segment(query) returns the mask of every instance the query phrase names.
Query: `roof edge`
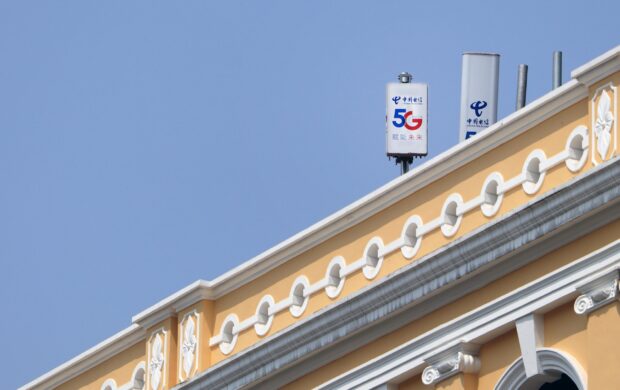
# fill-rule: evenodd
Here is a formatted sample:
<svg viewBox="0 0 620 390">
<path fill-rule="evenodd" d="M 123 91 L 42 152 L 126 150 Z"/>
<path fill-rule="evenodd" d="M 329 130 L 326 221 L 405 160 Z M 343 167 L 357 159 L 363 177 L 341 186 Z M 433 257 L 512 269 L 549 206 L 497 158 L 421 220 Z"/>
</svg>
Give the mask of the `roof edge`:
<svg viewBox="0 0 620 390">
<path fill-rule="evenodd" d="M 577 80 L 587 86 L 589 86 L 610 74 L 616 71 L 620 70 L 620 44 L 612 49 L 597 57 L 583 65 L 575 69 L 571 73 L 571 78 Z"/>
<path fill-rule="evenodd" d="M 85 371 L 143 340 L 146 334 L 144 329 L 140 326 L 136 324 L 131 325 L 93 347 L 51 370 L 32 381 L 22 386 L 18 390 L 41 390 L 53 388 L 74 378 Z"/>
</svg>

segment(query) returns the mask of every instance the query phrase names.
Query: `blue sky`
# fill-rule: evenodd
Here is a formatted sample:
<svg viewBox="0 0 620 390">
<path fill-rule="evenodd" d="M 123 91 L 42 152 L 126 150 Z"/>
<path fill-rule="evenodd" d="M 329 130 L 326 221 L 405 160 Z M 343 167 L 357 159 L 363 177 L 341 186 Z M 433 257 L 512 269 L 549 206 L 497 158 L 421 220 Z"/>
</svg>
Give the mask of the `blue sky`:
<svg viewBox="0 0 620 390">
<path fill-rule="evenodd" d="M 0 1 L 0 281 L 2 342 L 0 388 L 13 388 L 26 383 L 129 325 L 131 316 L 195 280 L 212 279 L 398 176 L 398 168 L 384 156 L 384 88 L 403 69 L 429 85 L 429 150 L 432 157 L 454 145 L 458 139 L 461 52 L 492 51 L 501 53 L 499 118 L 514 111 L 517 64 L 529 64 L 528 102 L 550 90 L 552 50 L 564 50 L 564 81 L 571 70 L 620 43 L 615 15 L 620 14 L 620 2 L 540 2 L 268 1 L 173 1 Z"/>
</svg>

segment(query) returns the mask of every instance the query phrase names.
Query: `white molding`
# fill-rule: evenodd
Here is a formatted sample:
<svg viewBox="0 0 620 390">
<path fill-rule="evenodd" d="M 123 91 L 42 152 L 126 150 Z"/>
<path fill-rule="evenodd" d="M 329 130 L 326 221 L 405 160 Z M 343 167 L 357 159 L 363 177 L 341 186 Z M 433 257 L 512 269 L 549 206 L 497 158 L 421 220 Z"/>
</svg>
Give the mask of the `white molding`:
<svg viewBox="0 0 620 390">
<path fill-rule="evenodd" d="M 341 275 L 345 277 L 346 277 L 356 272 L 364 267 L 366 263 L 366 260 L 363 256 L 350 264 L 346 265 L 344 269 L 341 271 Z"/>
<path fill-rule="evenodd" d="M 574 311 L 580 315 L 588 314 L 600 307 L 615 301 L 618 297 L 619 272 L 615 271 L 607 275 L 604 275 L 600 278 L 585 284 L 578 287 L 578 291 L 582 293 L 575 301 L 574 306 Z"/>
<path fill-rule="evenodd" d="M 291 304 L 289 307 L 289 311 L 293 317 L 297 318 L 301 316 L 304 312 L 308 304 L 309 300 L 309 296 L 304 293 L 309 289 L 310 285 L 308 278 L 304 274 L 296 278 L 292 285 L 290 290 L 289 297 Z M 301 303 L 297 302 L 295 296 L 295 291 L 300 285 L 303 286 L 302 300 Z"/>
<path fill-rule="evenodd" d="M 418 235 L 420 236 L 424 236 L 429 233 L 438 228 L 441 227 L 444 222 L 444 218 L 442 214 L 436 218 L 426 223 L 419 228 L 419 231 Z"/>
<path fill-rule="evenodd" d="M 243 332 L 251 328 L 254 328 L 254 326 L 258 321 L 258 319 L 256 315 L 252 315 L 239 323 L 237 327 L 235 327 L 234 332 L 238 334 Z"/>
<path fill-rule="evenodd" d="M 571 79 L 575 79 L 579 82 L 587 86 L 589 86 L 606 77 L 615 72 L 620 71 L 620 46 L 617 46 L 612 49 L 597 57 L 583 65 L 575 69 L 571 73 Z"/>
<path fill-rule="evenodd" d="M 423 384 L 428 385 L 435 384 L 441 381 L 459 373 L 477 373 L 480 369 L 480 361 L 477 355 L 479 350 L 479 346 L 474 344 L 462 343 L 426 360 L 429 365 L 423 371 L 421 376 Z"/>
<path fill-rule="evenodd" d="M 522 187 L 525 193 L 529 195 L 533 195 L 538 192 L 542 185 L 546 176 L 546 170 L 543 168 L 546 163 L 547 159 L 545 153 L 542 149 L 534 149 L 528 156 L 525 161 L 523 165 L 522 172 L 522 177 L 525 179 L 522 184 Z M 537 158 L 539 162 L 538 173 L 538 179 L 534 182 L 530 180 L 528 168 L 531 162 Z"/>
<path fill-rule="evenodd" d="M 275 305 L 275 299 L 270 295 L 264 295 L 259 302 L 256 309 L 255 316 L 257 320 L 254 326 L 255 331 L 258 336 L 262 336 L 266 335 L 269 331 L 273 322 L 274 315 L 269 315 L 269 309 Z M 267 317 L 267 322 L 263 324 L 258 321 L 260 315 L 259 311 L 261 306 L 266 303 L 268 304 Z"/>
<path fill-rule="evenodd" d="M 340 256 L 335 256 L 330 262 L 327 268 L 326 273 L 324 279 L 327 282 L 324 288 L 326 294 L 329 298 L 333 299 L 337 298 L 340 294 L 344 286 L 346 279 L 346 275 L 343 275 L 343 271 L 346 266 L 345 262 L 344 257 Z M 331 282 L 331 273 L 332 269 L 337 266 L 341 268 L 338 274 L 340 279 L 338 284 L 334 286 Z"/>
<path fill-rule="evenodd" d="M 210 345 L 215 345 L 214 339 L 219 338 L 219 347 L 222 354 L 227 355 L 231 353 L 235 346 L 238 338 L 238 332 L 236 331 L 239 325 L 239 320 L 236 314 L 230 313 L 225 319 L 222 323 L 219 334 L 216 336 L 211 338 Z M 230 322 L 232 325 L 232 339 L 228 342 L 224 342 L 223 338 L 224 330 Z"/>
<path fill-rule="evenodd" d="M 322 292 L 323 292 L 328 285 L 328 279 L 324 277 L 320 279 L 316 282 L 308 286 L 308 288 L 304 290 L 304 297 L 309 297 L 317 293 Z"/>
<path fill-rule="evenodd" d="M 315 312 L 266 339 L 248 347 L 244 351 L 209 368 L 183 387 L 185 389 L 256 386 L 278 388 L 334 360 L 407 324 L 532 262 L 570 242 L 580 239 L 617 219 L 620 214 L 620 205 L 616 200 L 620 199 L 620 159 L 614 159 L 550 190 L 543 195 L 448 244 L 428 255 L 391 273 L 379 281 L 354 292 L 345 299 Z M 381 365 L 395 361 L 411 350 L 405 350 L 365 366 L 363 374 Z M 609 253 L 605 253 L 596 258 L 586 260 L 584 268 Z M 551 302 L 548 306 L 566 303 L 572 299 L 564 297 L 561 302 Z M 512 324 L 506 324 L 495 332 L 504 332 Z M 520 313 L 514 320 L 529 313 Z M 340 382 L 331 388 L 339 388 Z"/>
<path fill-rule="evenodd" d="M 480 195 L 479 195 L 464 203 L 460 205 L 457 209 L 457 215 L 461 215 L 461 216 L 471 211 L 476 209 L 482 205 L 484 204 L 484 197 Z"/>
<path fill-rule="evenodd" d="M 201 341 L 200 334 L 200 313 L 195 309 L 185 314 L 180 322 L 178 349 L 178 364 L 177 368 L 178 374 L 178 380 L 182 382 L 192 377 L 197 371 L 199 366 L 200 350 Z M 186 343 L 186 339 L 185 335 L 187 323 L 193 316 L 193 319 L 195 328 L 194 332 L 195 342 L 193 346 L 189 343 Z M 192 362 L 188 373 L 185 373 L 184 362 L 185 355 L 183 354 L 185 348 L 192 349 Z"/>
<path fill-rule="evenodd" d="M 572 131 L 567 140 L 565 148 L 569 155 L 565 162 L 569 171 L 575 173 L 581 170 L 585 165 L 588 159 L 589 141 L 588 127 L 581 125 L 579 125 Z M 571 146 L 573 139 L 579 135 L 582 139 L 581 145 L 582 151 L 581 158 L 575 160 L 571 154 Z"/>
<path fill-rule="evenodd" d="M 441 231 L 445 237 L 451 237 L 455 235 L 459 228 L 463 218 L 463 213 L 459 213 L 459 209 L 462 209 L 463 204 L 464 204 L 462 196 L 458 193 L 453 193 L 448 196 L 443 205 L 441 211 L 440 217 L 442 218 Z M 455 213 L 457 218 L 454 224 L 449 224 L 447 220 L 447 207 L 452 203 L 456 203 Z"/>
<path fill-rule="evenodd" d="M 515 188 L 520 186 L 524 183 L 526 179 L 524 174 L 520 173 L 511 179 L 508 180 L 502 184 L 498 190 L 500 193 L 504 194 Z"/>
<path fill-rule="evenodd" d="M 488 175 L 483 184 L 479 197 L 481 200 L 480 207 L 483 215 L 487 217 L 491 217 L 495 215 L 499 210 L 503 201 L 504 193 L 505 192 L 501 191 L 504 181 L 503 175 L 499 172 L 495 171 Z M 497 184 L 496 194 L 497 198 L 493 204 L 487 203 L 487 194 L 486 189 L 492 182 L 496 182 Z"/>
<path fill-rule="evenodd" d="M 417 253 L 420 247 L 422 242 L 423 236 L 420 232 L 421 228 L 424 224 L 420 216 L 414 215 L 409 217 L 403 226 L 400 238 L 401 244 L 401 252 L 404 257 L 409 260 L 413 258 Z M 411 247 L 411 242 L 406 233 L 410 225 L 416 225 L 416 231 L 415 244 Z"/>
<path fill-rule="evenodd" d="M 379 253 L 380 257 L 384 257 L 390 254 L 399 250 L 400 250 L 404 243 L 401 239 L 395 239 L 395 240 L 388 244 L 383 247 L 381 252 Z"/>
<path fill-rule="evenodd" d="M 620 239 L 492 301 L 441 325 L 319 386 L 319 390 L 335 388 L 341 389 L 372 388 L 383 383 L 392 383 L 395 378 L 404 378 L 420 373 L 425 364 L 425 356 L 435 355 L 447 350 L 463 342 L 467 343 L 482 344 L 487 340 L 510 329 L 518 319 L 533 313 L 542 313 L 553 309 L 577 294 L 578 287 L 620 269 Z M 398 356 L 397 360 L 391 357 Z"/>
<path fill-rule="evenodd" d="M 365 277 L 370 280 L 378 274 L 386 254 L 391 253 L 399 248 L 406 258 L 412 258 L 418 251 L 422 237 L 433 229 L 440 227 L 444 236 L 450 236 L 455 234 L 459 227 L 464 214 L 479 206 L 484 216 L 491 217 L 499 210 L 506 187 L 503 177 L 499 172 L 492 172 L 485 180 L 481 189 L 481 194 L 465 203 L 459 193 L 454 193 L 447 197 L 442 208 L 441 215 L 426 225 L 422 224 L 421 218 L 415 215 L 407 219 L 400 236 L 385 247 L 381 238 L 377 236 L 373 237 L 366 245 L 363 257 L 347 267 L 341 265 L 341 273 L 344 277 L 362 268 Z M 582 149 L 583 145 L 584 130 L 578 127 L 572 131 L 568 138 L 565 149 L 548 159 L 542 149 L 535 149 L 526 159 L 521 173 L 514 178 L 508 181 L 509 185 L 523 183 L 523 190 L 530 194 L 537 192 L 542 184 L 547 170 L 567 160 L 571 155 L 570 146 L 574 137 L 582 136 Z M 325 289 L 327 295 L 333 298 L 327 290 L 329 275 L 312 284 L 306 279 L 307 285 L 304 290 L 305 303 L 313 295 Z M 301 315 L 295 307 L 291 304 L 293 299 L 292 292 L 297 282 L 293 286 L 288 301 L 282 301 L 271 308 L 273 315 L 285 306 L 293 313 Z M 523 180 L 529 176 L 528 167 L 532 159 L 538 159 L 539 163 L 537 168 L 539 177 L 536 182 Z M 378 264 L 373 268 L 367 265 L 368 251 L 373 245 L 377 246 Z M 492 181 L 496 183 L 496 198 L 493 204 L 486 203 L 488 194 L 486 190 Z M 413 248 L 408 245 L 411 241 L 406 235 L 407 228 L 413 224 L 417 225 L 416 232 L 416 242 Z M 453 212 L 456 218 L 453 225 L 448 224 L 447 207 L 453 201 L 456 205 Z M 256 323 L 256 318 L 245 319 L 236 331 L 241 332 L 249 328 Z M 221 338 L 212 338 L 212 343 L 221 342 Z M 582 154 L 586 154 L 587 149 L 583 149 Z M 333 266 L 330 262 L 328 270 Z M 341 280 L 341 286 L 345 282 Z"/>
<path fill-rule="evenodd" d="M 518 319 L 515 323 L 526 377 L 531 377 L 542 373 L 542 369 L 537 356 L 537 349 L 544 347 L 544 325 L 543 316 L 539 314 L 530 314 Z"/>
<path fill-rule="evenodd" d="M 375 236 L 368 242 L 364 250 L 364 256 L 365 264 L 362 268 L 362 271 L 365 278 L 369 280 L 374 279 L 379 272 L 382 267 L 383 262 L 384 258 L 382 254 L 384 246 L 383 240 L 379 236 Z M 377 248 L 377 255 L 378 261 L 374 267 L 368 264 L 368 258 L 370 249 L 374 246 L 378 247 Z"/>
<path fill-rule="evenodd" d="M 292 305 L 292 301 L 290 297 L 288 297 L 276 303 L 271 307 L 269 309 L 269 315 L 274 315 L 287 309 Z"/>
</svg>

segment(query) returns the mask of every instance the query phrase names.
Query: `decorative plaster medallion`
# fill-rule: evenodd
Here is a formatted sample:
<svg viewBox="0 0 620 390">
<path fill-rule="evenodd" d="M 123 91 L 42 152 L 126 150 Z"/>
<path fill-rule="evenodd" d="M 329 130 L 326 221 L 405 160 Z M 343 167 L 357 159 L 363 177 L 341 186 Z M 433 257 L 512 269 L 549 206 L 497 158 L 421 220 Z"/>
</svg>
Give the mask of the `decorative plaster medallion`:
<svg viewBox="0 0 620 390">
<path fill-rule="evenodd" d="M 165 362 L 164 347 L 164 342 L 163 338 L 166 337 L 162 329 L 156 333 L 152 339 L 150 353 L 150 360 L 149 364 L 150 376 L 150 388 L 153 390 L 157 390 L 162 382 L 163 371 L 163 367 Z"/>
<path fill-rule="evenodd" d="M 179 372 L 179 379 L 182 381 L 190 377 L 192 370 L 197 362 L 197 357 L 196 352 L 199 340 L 198 329 L 198 314 L 195 310 L 186 314 L 181 322 L 182 330 L 182 339 L 180 345 L 180 352 L 182 372 Z"/>
<path fill-rule="evenodd" d="M 617 103 L 617 98 L 616 87 L 610 83 L 598 88 L 592 99 L 592 129 L 592 161 L 595 166 L 611 158 L 615 155 L 617 148 L 617 124 L 615 119 Z"/>
</svg>

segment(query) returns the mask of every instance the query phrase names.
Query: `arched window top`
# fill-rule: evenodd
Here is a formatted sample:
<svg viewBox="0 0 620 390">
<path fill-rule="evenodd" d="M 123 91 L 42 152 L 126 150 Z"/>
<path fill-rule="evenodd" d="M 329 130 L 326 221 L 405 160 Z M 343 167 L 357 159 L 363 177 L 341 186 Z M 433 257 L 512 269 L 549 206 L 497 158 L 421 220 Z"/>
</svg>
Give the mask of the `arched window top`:
<svg viewBox="0 0 620 390">
<path fill-rule="evenodd" d="M 540 390 L 547 383 L 562 380 L 562 376 L 564 375 L 573 382 L 578 390 L 587 390 L 585 371 L 573 357 L 566 353 L 558 350 L 545 348 L 537 350 L 537 356 L 541 366 L 542 373 L 529 378 L 526 377 L 525 370 L 522 358 L 517 359 L 508 369 L 500 379 L 494 390 L 511 390 L 515 389 L 526 390 Z"/>
</svg>

